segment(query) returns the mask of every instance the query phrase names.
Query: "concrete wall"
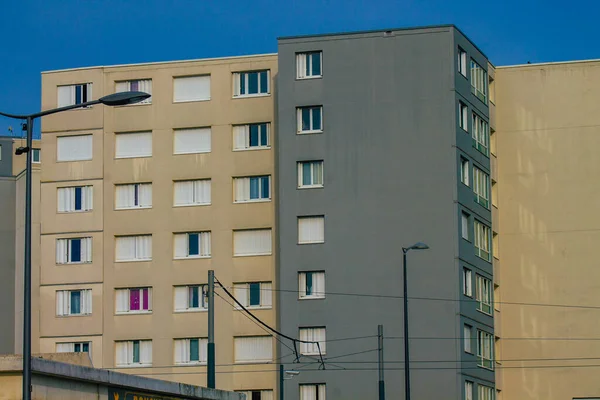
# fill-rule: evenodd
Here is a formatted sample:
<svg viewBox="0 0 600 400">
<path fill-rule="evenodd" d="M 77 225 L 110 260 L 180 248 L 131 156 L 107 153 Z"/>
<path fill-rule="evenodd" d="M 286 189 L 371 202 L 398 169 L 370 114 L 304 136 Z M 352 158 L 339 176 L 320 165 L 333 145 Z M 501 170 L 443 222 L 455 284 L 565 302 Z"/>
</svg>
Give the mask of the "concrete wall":
<svg viewBox="0 0 600 400">
<path fill-rule="evenodd" d="M 299 399 L 298 383 L 327 383 L 327 398 L 362 399 L 377 397 L 376 352 L 349 356 L 344 355 L 377 348 L 377 338 L 336 341 L 334 339 L 377 335 L 377 324 L 383 324 L 385 336 L 402 337 L 402 299 L 338 295 L 334 293 L 355 293 L 394 296 L 402 296 L 402 248 L 423 240 L 431 250 L 409 252 L 409 296 L 459 299 L 460 282 L 459 255 L 473 254 L 473 248 L 459 248 L 459 214 L 457 204 L 456 93 L 455 33 L 452 27 L 414 30 L 283 39 L 279 40 L 278 123 L 280 129 L 277 162 L 278 177 L 279 287 L 284 290 L 279 299 L 281 331 L 297 337 L 299 327 L 326 326 L 327 333 L 327 357 L 339 357 L 340 364 L 326 364 L 329 370 L 340 366 L 367 369 L 360 371 L 315 371 L 305 367 L 297 379 L 285 383 L 286 399 Z M 410 300 L 411 359 L 420 361 L 461 360 L 462 348 L 459 340 L 423 340 L 424 337 L 453 338 L 462 336 L 460 302 Z M 461 363 L 444 363 L 452 369 L 425 370 L 427 363 L 413 364 L 412 393 L 415 398 L 461 398 L 463 380 L 454 368 L 461 369 Z M 325 244 L 297 245 L 297 216 L 325 214 Z M 327 296 L 322 300 L 298 300 L 298 271 L 325 270 Z M 324 159 L 324 188 L 297 190 L 296 161 Z M 296 135 L 296 106 L 323 105 L 323 134 Z M 323 75 L 322 79 L 296 80 L 295 52 L 323 50 Z M 403 372 L 400 364 L 386 364 L 386 387 L 389 398 L 403 399 Z M 403 360 L 402 340 L 385 340 L 385 359 L 391 361 Z M 290 350 L 280 345 L 280 355 L 288 355 Z M 293 357 L 287 356 L 282 361 L 291 364 Z M 469 45 L 475 57 L 483 57 Z M 313 361 L 303 356 L 302 363 Z"/>
<path fill-rule="evenodd" d="M 499 157 L 500 204 L 500 224 L 501 292 L 503 302 L 584 305 L 597 305 L 600 275 L 597 259 L 597 244 L 600 239 L 600 215 L 596 211 L 600 187 L 595 181 L 600 171 L 597 150 L 600 145 L 600 115 L 598 111 L 598 94 L 600 90 L 600 62 L 573 62 L 497 68 L 496 73 L 497 121 L 497 142 Z M 584 366 L 599 363 L 589 358 L 600 357 L 600 345 L 596 340 L 600 328 L 597 310 L 581 308 L 539 307 L 503 304 L 501 335 L 506 337 L 555 338 L 578 338 L 594 340 L 505 340 L 502 349 L 504 360 L 539 359 L 535 362 L 504 361 L 504 365 L 515 367 L 536 365 L 540 368 L 513 368 L 504 370 L 504 399 L 535 400 L 556 400 L 600 397 L 597 381 L 597 369 Z"/>
</svg>

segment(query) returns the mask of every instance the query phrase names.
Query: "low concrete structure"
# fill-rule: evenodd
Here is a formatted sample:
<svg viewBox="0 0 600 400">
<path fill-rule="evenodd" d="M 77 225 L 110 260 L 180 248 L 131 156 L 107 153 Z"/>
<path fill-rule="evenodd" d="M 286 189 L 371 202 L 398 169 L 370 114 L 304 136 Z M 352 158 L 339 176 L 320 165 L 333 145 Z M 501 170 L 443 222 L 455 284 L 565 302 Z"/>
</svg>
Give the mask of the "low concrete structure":
<svg viewBox="0 0 600 400">
<path fill-rule="evenodd" d="M 180 399 L 209 400 L 245 400 L 246 396 L 243 394 L 154 379 L 84 366 L 89 360 L 83 359 L 88 355 L 81 353 L 67 353 L 61 359 L 68 362 L 60 362 L 45 358 L 34 357 L 32 361 L 32 398 L 38 400 L 67 400 L 71 399 L 84 400 L 88 399 L 101 400 L 176 400 Z M 10 355 L 0 357 L 0 400 L 15 400 L 22 399 L 22 357 Z"/>
</svg>

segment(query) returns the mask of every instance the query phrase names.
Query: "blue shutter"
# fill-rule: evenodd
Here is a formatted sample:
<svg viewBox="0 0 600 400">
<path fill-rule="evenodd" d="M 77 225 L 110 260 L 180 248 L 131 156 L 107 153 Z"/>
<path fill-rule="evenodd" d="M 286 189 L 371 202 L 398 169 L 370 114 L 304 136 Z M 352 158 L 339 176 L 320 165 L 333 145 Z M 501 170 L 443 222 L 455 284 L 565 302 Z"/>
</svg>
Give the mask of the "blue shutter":
<svg viewBox="0 0 600 400">
<path fill-rule="evenodd" d="M 267 124 L 266 123 L 264 124 L 260 124 L 260 145 L 263 146 L 267 146 L 268 144 Z"/>
<path fill-rule="evenodd" d="M 312 76 L 317 76 L 321 75 L 321 52 L 311 53 L 312 63 Z"/>
<path fill-rule="evenodd" d="M 189 290 L 189 308 L 198 308 L 199 306 L 199 287 L 195 286 L 196 287 L 190 287 Z"/>
<path fill-rule="evenodd" d="M 138 340 L 134 341 L 133 342 L 133 358 L 132 362 L 135 363 L 140 363 L 140 341 Z"/>
<path fill-rule="evenodd" d="M 259 177 L 251 177 L 250 180 L 250 199 L 259 199 Z"/>
<path fill-rule="evenodd" d="M 70 293 L 70 314 L 80 314 L 81 312 L 81 301 L 80 303 L 81 292 L 79 291 L 73 291 L 71 292 Z"/>
<path fill-rule="evenodd" d="M 81 262 L 81 239 L 72 239 L 70 240 L 71 248 L 71 253 L 69 254 L 70 258 L 69 262 Z"/>
<path fill-rule="evenodd" d="M 245 78 L 247 74 L 248 73 L 241 73 L 239 74 L 240 84 L 240 95 L 242 95 L 246 94 L 246 87 Z"/>
<path fill-rule="evenodd" d="M 314 107 L 316 108 L 312 108 L 313 122 L 312 130 L 320 130 L 322 129 L 321 116 L 321 108 L 319 107 Z"/>
<path fill-rule="evenodd" d="M 303 164 L 302 162 L 302 184 L 305 185 L 311 185 L 312 183 L 312 178 L 311 173 L 312 167 L 311 169 L 312 163 L 308 162 L 304 162 Z"/>
<path fill-rule="evenodd" d="M 139 206 L 139 184 L 135 184 L 134 187 L 134 206 Z"/>
<path fill-rule="evenodd" d="M 249 305 L 252 306 L 260 306 L 260 283 L 251 283 L 249 284 L 250 290 L 250 300 Z"/>
<path fill-rule="evenodd" d="M 258 73 L 256 72 L 252 72 L 247 74 L 248 76 L 248 90 L 247 94 L 255 94 L 259 93 L 259 89 L 258 84 L 259 86 L 259 80 Z"/>
<path fill-rule="evenodd" d="M 80 187 L 76 187 L 75 190 L 75 210 L 82 210 L 82 188 Z"/>
<path fill-rule="evenodd" d="M 190 361 L 199 361 L 199 340 L 197 339 L 190 339 Z"/>
<path fill-rule="evenodd" d="M 251 124 L 250 127 L 250 141 L 249 143 L 250 147 L 254 147 L 259 146 L 259 125 L 255 124 Z"/>
<path fill-rule="evenodd" d="M 306 272 L 306 295 L 312 295 L 313 281 L 313 273 L 311 272 Z"/>
<path fill-rule="evenodd" d="M 82 93 L 83 85 L 76 85 L 75 90 L 75 104 L 81 104 L 82 102 Z"/>
<path fill-rule="evenodd" d="M 260 177 L 262 186 L 261 198 L 264 199 L 269 199 L 270 197 L 269 177 L 268 176 Z"/>
<path fill-rule="evenodd" d="M 74 346 L 74 352 L 81 352 L 81 343 L 75 343 Z"/>
<path fill-rule="evenodd" d="M 190 256 L 195 255 L 199 255 L 199 234 L 197 233 L 192 233 L 188 234 L 188 255 Z"/>
<path fill-rule="evenodd" d="M 268 71 L 263 71 L 261 72 L 260 73 L 260 93 L 268 93 Z"/>
<path fill-rule="evenodd" d="M 310 119 L 310 115 L 311 109 L 307 107 L 301 109 L 302 119 L 302 131 L 307 131 L 311 129 Z"/>
</svg>

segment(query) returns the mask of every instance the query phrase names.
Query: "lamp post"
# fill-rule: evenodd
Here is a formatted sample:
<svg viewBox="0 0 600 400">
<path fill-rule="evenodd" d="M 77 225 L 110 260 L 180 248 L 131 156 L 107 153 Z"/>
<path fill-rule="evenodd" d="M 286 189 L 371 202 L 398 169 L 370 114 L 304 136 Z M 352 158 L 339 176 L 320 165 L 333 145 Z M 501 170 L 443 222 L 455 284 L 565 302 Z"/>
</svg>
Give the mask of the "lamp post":
<svg viewBox="0 0 600 400">
<path fill-rule="evenodd" d="M 284 381 L 287 380 L 291 379 L 295 376 L 299 375 L 300 373 L 301 372 L 292 370 L 286 371 L 284 371 L 284 365 L 280 363 L 279 370 L 279 376 L 280 380 L 279 391 L 279 398 L 280 400 L 284 400 Z"/>
<path fill-rule="evenodd" d="M 408 306 L 407 287 L 407 253 L 411 250 L 424 250 L 429 249 L 429 246 L 421 242 L 419 242 L 407 248 L 402 247 L 403 255 L 403 280 L 404 318 L 404 352 L 405 388 L 405 400 L 410 400 L 410 375 L 409 352 Z"/>
<path fill-rule="evenodd" d="M 26 167 L 26 188 L 24 262 L 24 281 L 23 302 L 24 306 L 23 317 L 23 385 L 22 400 L 31 400 L 31 222 L 32 174 L 32 159 L 29 154 L 32 147 L 32 136 L 34 119 L 44 116 L 74 109 L 100 104 L 115 106 L 133 104 L 147 99 L 150 95 L 143 92 L 121 92 L 108 95 L 96 100 L 39 112 L 27 115 L 17 115 L 0 112 L 0 116 L 22 120 L 26 120 L 27 146 L 17 148 L 15 155 L 27 154 Z"/>
</svg>

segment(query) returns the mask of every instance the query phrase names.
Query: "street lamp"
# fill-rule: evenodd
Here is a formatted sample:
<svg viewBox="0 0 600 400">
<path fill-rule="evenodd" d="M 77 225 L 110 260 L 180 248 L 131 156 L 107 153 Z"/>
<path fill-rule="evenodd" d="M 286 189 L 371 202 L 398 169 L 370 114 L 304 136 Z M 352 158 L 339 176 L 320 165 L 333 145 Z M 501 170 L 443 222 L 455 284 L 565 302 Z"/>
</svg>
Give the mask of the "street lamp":
<svg viewBox="0 0 600 400">
<path fill-rule="evenodd" d="M 403 279 L 404 291 L 403 295 L 404 303 L 404 352 L 405 358 L 404 362 L 405 378 L 405 400 L 410 400 L 410 377 L 409 354 L 409 340 L 408 317 L 408 305 L 407 282 L 407 253 L 411 250 L 424 250 L 429 249 L 429 245 L 419 242 L 407 248 L 402 247 L 403 255 Z"/>
<path fill-rule="evenodd" d="M 284 400 L 284 381 L 286 380 L 293 379 L 294 376 L 298 376 L 301 372 L 293 370 L 284 371 L 284 367 L 283 364 L 280 364 L 279 373 L 280 382 L 279 389 L 279 398 L 280 400 Z"/>
<path fill-rule="evenodd" d="M 109 106 L 117 106 L 137 103 L 150 97 L 149 93 L 137 92 L 121 92 L 108 95 L 96 100 L 38 112 L 33 114 L 25 115 L 17 115 L 0 112 L 0 115 L 10 118 L 22 120 L 26 120 L 27 142 L 27 146 L 17 148 L 14 154 L 19 155 L 26 153 L 28 154 L 26 162 L 26 192 L 25 225 L 24 276 L 24 290 L 23 295 L 24 299 L 23 332 L 23 387 L 22 400 L 31 400 L 31 219 L 32 175 L 32 159 L 29 153 L 32 147 L 32 142 L 33 120 L 40 117 L 60 112 L 99 104 L 103 104 Z"/>
</svg>

